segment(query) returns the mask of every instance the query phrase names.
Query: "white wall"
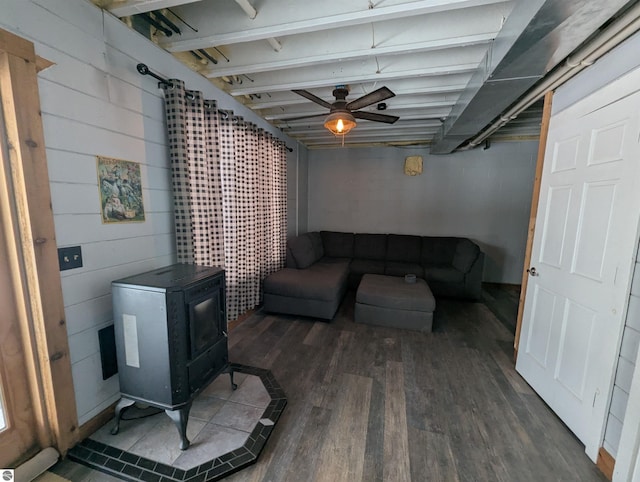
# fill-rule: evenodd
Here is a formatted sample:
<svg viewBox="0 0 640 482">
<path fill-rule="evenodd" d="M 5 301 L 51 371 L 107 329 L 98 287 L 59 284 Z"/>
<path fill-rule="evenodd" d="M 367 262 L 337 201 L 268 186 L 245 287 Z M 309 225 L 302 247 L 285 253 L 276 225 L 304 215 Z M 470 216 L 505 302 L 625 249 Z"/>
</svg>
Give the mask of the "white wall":
<svg viewBox="0 0 640 482">
<path fill-rule="evenodd" d="M 428 149 L 388 148 L 330 149 L 309 151 L 309 231 L 330 230 L 365 233 L 389 233 L 446 236 L 466 236 L 477 242 L 486 253 L 484 281 L 520 284 L 521 280 L 538 141 L 493 143 L 488 150 L 479 149 L 442 156 L 429 155 Z M 403 175 L 404 158 L 411 155 L 422 155 L 424 170 L 422 175 L 414 177 Z"/>
<path fill-rule="evenodd" d="M 83 268 L 61 272 L 69 343 L 79 420 L 81 425 L 119 398 L 118 376 L 102 381 L 97 331 L 112 322 L 110 282 L 118 278 L 175 262 L 175 249 L 170 178 L 162 95 L 155 80 L 138 74 L 134 66 L 142 61 L 160 75 L 184 79 L 188 88 L 202 90 L 207 98 L 217 99 L 220 108 L 229 109 L 284 139 L 290 147 L 296 148 L 295 141 L 285 137 L 246 108 L 182 65 L 172 57 L 110 15 L 104 14 L 92 4 L 83 0 L 2 0 L 0 27 L 33 41 L 38 55 L 57 64 L 38 75 L 57 241 L 59 247 L 81 245 L 84 264 Z M 133 224 L 105 225 L 101 223 L 95 155 L 120 158 L 141 163 L 146 222 Z"/>
<path fill-rule="evenodd" d="M 615 459 L 618 451 L 622 430 L 623 423 L 630 393 L 633 375 L 640 345 L 640 257 L 637 257 L 635 265 L 632 286 L 629 300 L 629 304 L 615 378 L 614 385 L 603 446 Z"/>
</svg>

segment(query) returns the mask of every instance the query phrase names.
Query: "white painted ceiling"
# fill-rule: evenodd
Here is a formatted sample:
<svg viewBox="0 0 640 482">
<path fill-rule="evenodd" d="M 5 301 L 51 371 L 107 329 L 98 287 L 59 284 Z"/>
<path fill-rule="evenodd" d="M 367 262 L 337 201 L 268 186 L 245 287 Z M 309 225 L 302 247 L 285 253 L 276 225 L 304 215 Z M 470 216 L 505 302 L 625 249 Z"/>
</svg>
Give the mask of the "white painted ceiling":
<svg viewBox="0 0 640 482">
<path fill-rule="evenodd" d="M 400 120 L 391 125 L 358 119 L 358 126 L 344 137 L 344 145 L 382 144 L 390 145 L 431 143 L 439 130 L 451 125 L 476 103 L 505 108 L 548 72 L 626 2 L 618 0 L 603 2 L 580 0 L 264 0 L 93 0 L 99 5 L 140 31 L 271 123 L 310 148 L 342 145 L 342 139 L 335 137 L 322 126 L 329 110 L 291 91 L 304 89 L 328 102 L 333 102 L 332 90 L 338 85 L 347 85 L 350 91 L 347 101 L 352 101 L 385 85 L 397 95 L 384 101 L 387 110 L 379 111 L 376 103 L 362 110 L 399 116 Z M 522 46 L 537 46 L 545 42 L 543 65 L 535 72 L 517 72 L 503 77 L 504 95 L 496 87 L 492 90 L 495 101 L 475 85 L 487 81 L 509 61 L 527 54 Z M 539 133 L 541 108 L 539 102 L 509 123 L 497 134 L 514 137 L 536 137 Z M 500 113 L 489 108 L 476 107 L 466 113 L 474 119 L 476 134 Z M 468 135 L 466 129 L 449 144 L 457 147 Z M 164 28 L 158 29 L 145 20 L 149 15 Z M 549 39 L 561 35 L 564 40 L 549 47 Z M 565 24 L 581 17 L 580 28 Z M 296 120 L 292 118 L 315 115 L 319 117 Z M 202 50 L 216 61 L 203 59 Z M 167 18 L 180 32 L 172 32 Z M 610 4 L 610 11 L 604 12 L 603 4 Z M 534 38 L 533 27 L 542 32 Z M 556 13 L 559 4 L 566 12 Z"/>
</svg>

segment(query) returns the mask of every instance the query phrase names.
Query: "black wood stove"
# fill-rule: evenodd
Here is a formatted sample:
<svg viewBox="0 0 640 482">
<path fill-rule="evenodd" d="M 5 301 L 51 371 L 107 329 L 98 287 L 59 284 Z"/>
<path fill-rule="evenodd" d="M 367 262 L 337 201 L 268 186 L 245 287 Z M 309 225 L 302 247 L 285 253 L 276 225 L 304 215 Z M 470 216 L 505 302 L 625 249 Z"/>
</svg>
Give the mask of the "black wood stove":
<svg viewBox="0 0 640 482">
<path fill-rule="evenodd" d="M 180 449 L 186 450 L 190 443 L 186 436 L 186 428 L 192 401 L 200 391 L 222 372 L 230 374 L 232 389 L 236 388 L 228 355 L 224 269 L 190 264 L 175 264 L 112 282 L 114 325 L 121 396 L 115 410 L 115 424 L 111 433 L 117 434 L 123 410 L 137 402 L 163 409 L 176 425 L 181 438 Z"/>
</svg>

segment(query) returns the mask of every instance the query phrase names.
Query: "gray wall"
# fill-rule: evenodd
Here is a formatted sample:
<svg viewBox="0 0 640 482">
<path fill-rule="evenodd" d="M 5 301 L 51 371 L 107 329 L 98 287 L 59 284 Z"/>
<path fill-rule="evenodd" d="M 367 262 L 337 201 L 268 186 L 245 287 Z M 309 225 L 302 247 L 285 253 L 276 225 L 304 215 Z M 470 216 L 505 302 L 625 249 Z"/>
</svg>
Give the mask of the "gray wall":
<svg viewBox="0 0 640 482">
<path fill-rule="evenodd" d="M 520 284 L 521 280 L 538 141 L 493 143 L 488 150 L 479 149 L 442 156 L 429 156 L 428 149 L 402 148 L 362 148 L 309 150 L 309 231 L 330 230 L 365 233 L 390 233 L 443 236 L 466 236 L 477 242 L 486 254 L 485 281 Z M 423 175 L 411 177 L 403 174 L 404 158 L 411 155 L 422 155 L 424 162 Z"/>
<path fill-rule="evenodd" d="M 289 237 L 302 233 L 307 232 L 308 212 L 308 151 L 306 147 L 301 144 L 297 144 L 297 150 L 288 157 L 287 182 L 287 212 L 288 216 L 287 223 L 287 233 Z"/>
</svg>

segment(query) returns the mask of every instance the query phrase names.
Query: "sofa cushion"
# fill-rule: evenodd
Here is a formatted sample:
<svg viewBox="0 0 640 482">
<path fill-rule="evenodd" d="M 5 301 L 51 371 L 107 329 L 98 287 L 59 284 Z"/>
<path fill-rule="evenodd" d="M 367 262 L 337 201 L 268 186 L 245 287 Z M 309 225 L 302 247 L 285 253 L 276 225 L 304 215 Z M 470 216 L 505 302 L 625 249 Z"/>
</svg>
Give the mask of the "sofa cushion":
<svg viewBox="0 0 640 482">
<path fill-rule="evenodd" d="M 336 258 L 353 258 L 354 234 L 350 233 L 346 233 L 325 231 L 320 232 L 325 256 Z"/>
<path fill-rule="evenodd" d="M 303 234 L 292 238 L 287 242 L 298 269 L 303 269 L 307 268 L 317 261 L 321 257 L 317 257 L 314 248 L 311 237 L 307 234 Z"/>
<path fill-rule="evenodd" d="M 361 259 L 367 259 L 383 261 L 385 259 L 386 249 L 386 242 L 387 234 L 355 234 L 354 241 L 354 258 Z"/>
<path fill-rule="evenodd" d="M 455 252 L 458 238 L 450 237 L 423 237 L 422 239 L 421 260 L 423 265 L 430 265 L 451 266 Z"/>
<path fill-rule="evenodd" d="M 286 254 L 286 262 L 285 267 L 290 268 L 297 268 L 297 266 L 290 249 L 289 245 L 287 243 Z"/>
<path fill-rule="evenodd" d="M 316 258 L 317 260 L 321 259 L 324 255 L 324 251 L 323 246 L 322 239 L 319 232 L 311 232 L 307 233 L 311 240 Z"/>
<path fill-rule="evenodd" d="M 428 282 L 432 281 L 434 282 L 455 283 L 464 282 L 464 275 L 465 274 L 452 267 L 432 266 L 425 266 L 424 269 L 425 278 Z"/>
<path fill-rule="evenodd" d="M 399 235 L 389 234 L 387 240 L 387 244 L 386 261 L 395 261 L 416 263 L 420 263 L 421 245 L 421 239 L 419 236 L 403 235 Z"/>
<path fill-rule="evenodd" d="M 349 267 L 351 260 L 351 258 L 336 258 L 324 256 L 324 257 L 319 260 L 320 263 L 331 264 L 345 264 Z"/>
<path fill-rule="evenodd" d="M 455 253 L 452 262 L 452 266 L 463 273 L 468 273 L 476 260 L 480 252 L 479 247 L 471 241 L 465 238 L 458 241 Z"/>
<path fill-rule="evenodd" d="M 351 261 L 350 268 L 350 272 L 358 275 L 367 274 L 384 274 L 385 270 L 385 261 L 379 260 L 355 259 Z"/>
<path fill-rule="evenodd" d="M 407 274 L 415 274 L 419 278 L 423 278 L 424 274 L 423 267 L 419 264 L 415 263 L 392 261 L 387 261 L 385 264 L 385 270 L 384 274 L 391 276 L 404 276 Z"/>
<path fill-rule="evenodd" d="M 303 298 L 321 300 L 332 300 L 339 296 L 345 285 L 348 272 L 348 263 L 328 263 L 318 262 L 306 269 L 294 269 L 284 268 L 269 275 L 264 282 L 264 292 L 296 298 Z"/>
</svg>

